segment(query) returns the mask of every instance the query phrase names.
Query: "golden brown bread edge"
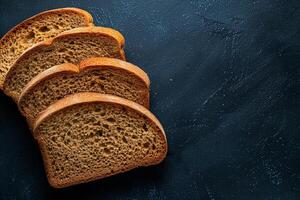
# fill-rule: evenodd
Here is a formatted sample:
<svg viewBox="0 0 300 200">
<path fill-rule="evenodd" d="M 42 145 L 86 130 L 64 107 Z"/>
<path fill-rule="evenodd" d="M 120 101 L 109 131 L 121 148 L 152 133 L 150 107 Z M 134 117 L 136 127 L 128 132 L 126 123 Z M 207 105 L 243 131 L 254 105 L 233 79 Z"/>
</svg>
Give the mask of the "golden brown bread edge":
<svg viewBox="0 0 300 200">
<path fill-rule="evenodd" d="M 52 67 L 46 70 L 39 74 L 30 81 L 24 88 L 21 94 L 18 102 L 18 106 L 20 111 L 24 117 L 26 117 L 30 127 L 31 127 L 35 120 L 30 118 L 29 117 L 22 108 L 21 105 L 22 100 L 28 92 L 29 92 L 38 84 L 43 81 L 55 76 L 63 74 L 76 74 L 87 69 L 92 69 L 96 68 L 98 69 L 102 69 L 106 67 L 113 67 L 113 68 L 125 70 L 133 74 L 146 84 L 145 85 L 149 91 L 150 84 L 150 80 L 147 74 L 139 67 L 127 62 L 117 59 L 113 58 L 99 57 L 95 57 L 93 58 L 89 58 L 85 60 L 81 61 L 79 65 L 68 63 L 63 64 Z M 142 105 L 149 109 L 149 95 L 147 101 L 146 99 L 147 105 Z"/>
<path fill-rule="evenodd" d="M 38 115 L 33 127 L 33 132 L 35 132 L 36 127 L 40 125 L 46 118 L 59 111 L 62 109 L 78 104 L 97 102 L 101 102 L 112 103 L 122 105 L 133 109 L 138 111 L 147 117 L 149 117 L 158 127 L 159 128 L 164 132 L 163 128 L 161 124 L 158 120 L 148 109 L 141 105 L 132 101 L 119 97 L 113 95 L 96 93 L 90 92 L 82 92 L 84 93 L 80 93 L 69 95 L 69 96 L 62 99 L 49 106 L 48 108 Z"/>
<path fill-rule="evenodd" d="M 78 13 L 84 16 L 86 20 L 88 26 L 94 26 L 93 22 L 93 18 L 91 14 L 84 10 L 77 8 L 69 7 L 65 7 L 67 8 L 61 8 L 44 11 L 37 14 L 31 17 L 24 20 L 12 28 L 1 38 L 0 43 L 13 35 L 15 31 L 21 29 L 22 27 L 23 26 L 36 18 L 46 15 L 50 13 L 59 13 L 67 11 L 71 11 L 77 13 Z M 3 79 L 3 83 L 0 79 L 0 89 L 3 90 L 3 85 L 4 81 Z"/>
<path fill-rule="evenodd" d="M 38 126 L 45 120 L 53 115 L 58 112 L 71 106 L 84 104 L 87 103 L 94 103 L 99 102 L 117 104 L 122 106 L 129 107 L 129 108 L 137 111 L 146 117 L 153 121 L 160 130 L 161 137 L 164 141 L 164 152 L 160 158 L 144 166 L 154 165 L 158 164 L 163 161 L 167 154 L 168 149 L 167 140 L 164 129 L 159 121 L 149 110 L 142 106 L 136 103 L 123 98 L 111 95 L 95 93 L 77 93 L 60 100 L 48 107 L 44 112 L 40 114 L 35 122 L 33 129 L 33 133 L 35 138 L 39 142 L 39 134 L 37 131 Z M 48 177 L 48 180 L 51 186 L 57 188 L 61 188 L 82 183 L 88 182 L 102 178 L 108 177 L 109 175 L 105 176 L 96 176 L 91 179 L 83 181 L 78 179 L 73 180 L 68 184 L 62 185 L 58 185 L 54 182 L 53 182 Z M 51 165 L 49 162 L 42 144 L 39 143 L 40 149 L 43 157 L 44 167 Z"/>
<path fill-rule="evenodd" d="M 19 95 L 18 97 L 12 92 L 7 90 L 6 87 L 6 83 L 9 78 L 13 78 L 11 74 L 16 65 L 24 59 L 31 55 L 30 54 L 39 50 L 39 48 L 43 48 L 45 46 L 49 46 L 57 40 L 61 38 L 67 37 L 70 35 L 75 34 L 86 33 L 95 34 L 95 36 L 99 35 L 106 35 L 113 38 L 117 41 L 120 46 L 120 55 L 122 60 L 126 60 L 124 50 L 125 40 L 122 34 L 116 30 L 112 29 L 113 28 L 99 27 L 79 27 L 81 28 L 77 28 L 67 31 L 66 31 L 53 38 L 43 42 L 41 42 L 33 46 L 25 51 L 14 63 L 11 67 L 6 76 L 3 86 L 4 93 L 9 96 L 12 97 L 15 102 L 18 102 L 19 98 Z"/>
<path fill-rule="evenodd" d="M 125 39 L 123 35 L 118 31 L 114 29 L 106 27 L 93 26 L 91 27 L 85 27 L 75 28 L 71 30 L 66 31 L 62 33 L 56 37 L 46 42 L 45 41 L 45 45 L 51 45 L 57 38 L 61 37 L 65 37 L 69 34 L 74 34 L 83 32 L 87 32 L 97 34 L 102 33 L 100 34 L 110 36 L 117 40 L 120 45 L 120 50 L 121 58 L 122 60 L 126 60 L 124 49 L 125 43 Z"/>
</svg>

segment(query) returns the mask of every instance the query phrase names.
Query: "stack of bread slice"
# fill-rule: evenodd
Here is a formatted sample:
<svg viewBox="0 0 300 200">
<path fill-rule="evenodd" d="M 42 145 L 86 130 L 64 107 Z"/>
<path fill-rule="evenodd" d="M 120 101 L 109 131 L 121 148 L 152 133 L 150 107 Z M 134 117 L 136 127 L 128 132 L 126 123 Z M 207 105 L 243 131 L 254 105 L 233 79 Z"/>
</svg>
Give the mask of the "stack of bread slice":
<svg viewBox="0 0 300 200">
<path fill-rule="evenodd" d="M 149 92 L 150 80 L 146 73 L 140 68 L 130 63 L 125 61 L 124 45 L 125 41 L 121 33 L 113 29 L 94 26 L 92 16 L 86 11 L 75 8 L 65 8 L 47 11 L 36 15 L 22 22 L 6 34 L 0 41 L 0 88 L 17 103 L 20 111 L 26 118 L 30 129 L 40 148 L 44 162 L 45 170 L 50 184 L 57 188 L 65 187 L 102 178 L 130 170 L 138 167 L 158 164 L 165 158 L 167 151 L 167 140 L 162 126 L 155 116 L 149 111 Z"/>
</svg>

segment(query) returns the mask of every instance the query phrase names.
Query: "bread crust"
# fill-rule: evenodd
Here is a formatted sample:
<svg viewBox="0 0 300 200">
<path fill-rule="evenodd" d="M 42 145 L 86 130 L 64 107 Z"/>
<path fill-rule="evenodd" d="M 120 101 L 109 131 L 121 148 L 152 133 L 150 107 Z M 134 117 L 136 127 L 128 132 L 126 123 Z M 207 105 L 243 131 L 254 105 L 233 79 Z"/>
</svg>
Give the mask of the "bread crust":
<svg viewBox="0 0 300 200">
<path fill-rule="evenodd" d="M 31 21 L 33 21 L 39 18 L 49 14 L 56 13 L 69 12 L 73 12 L 81 15 L 85 17 L 87 27 L 88 26 L 94 26 L 93 22 L 93 18 L 91 14 L 84 10 L 78 8 L 68 7 L 66 8 L 62 8 L 44 11 L 37 14 L 31 17 L 24 20 L 9 30 L 0 40 L 0 44 L 4 41 L 13 36 L 17 30 L 21 29 L 25 25 Z M 4 80 L 1 80 L 0 78 L 0 89 L 2 90 L 3 88 Z"/>
<path fill-rule="evenodd" d="M 81 61 L 79 65 L 80 71 L 96 67 L 96 68 L 101 67 L 105 67 L 107 66 L 116 68 L 121 69 L 125 69 L 123 70 L 129 71 L 139 77 L 145 84 L 149 89 L 150 85 L 150 80 L 146 72 L 144 71 L 139 67 L 131 63 L 123 61 L 118 59 L 103 57 L 92 57 L 94 58 L 89 58 L 82 61 Z"/>
<path fill-rule="evenodd" d="M 161 157 L 154 160 L 147 161 L 145 165 L 135 165 L 128 167 L 128 169 L 123 171 L 135 168 L 145 166 L 154 165 L 160 163 L 166 156 L 168 149 L 167 143 L 167 139 L 163 128 L 161 124 L 158 120 L 149 110 L 142 106 L 136 103 L 123 98 L 111 95 L 95 93 L 86 93 L 79 93 L 71 95 L 65 98 L 58 101 L 50 106 L 42 113 L 38 117 L 34 125 L 33 131 L 35 138 L 38 142 L 40 147 L 43 158 L 44 164 L 50 185 L 56 188 L 61 188 L 94 180 L 110 176 L 110 173 L 105 176 L 97 176 L 97 174 L 92 174 L 91 178 L 87 180 L 80 180 L 80 177 L 72 180 L 68 183 L 60 183 L 52 179 L 51 175 L 47 170 L 47 166 L 50 166 L 49 159 L 47 156 L 46 150 L 44 146 L 41 142 L 39 138 L 38 128 L 41 123 L 45 120 L 53 115 L 58 112 L 67 108 L 71 106 L 92 103 L 100 102 L 107 103 L 116 104 L 127 107 L 131 109 L 135 110 L 152 121 L 153 121 L 159 130 L 160 137 L 164 142 L 164 151 Z M 121 173 L 121 171 L 116 173 Z"/>
<path fill-rule="evenodd" d="M 147 117 L 148 117 L 157 124 L 157 125 L 162 131 L 164 134 L 164 130 L 162 126 L 158 120 L 148 109 L 141 105 L 132 101 L 113 95 L 96 93 L 90 92 L 82 92 L 84 93 L 79 93 L 70 95 L 60 100 L 51 105 L 38 116 L 34 124 L 33 129 L 33 133 L 37 127 L 47 118 L 57 112 L 65 108 L 67 108 L 74 105 L 87 103 L 100 102 L 117 104 L 131 108 L 141 113 Z M 37 135 L 34 133 L 35 137 Z"/>
<path fill-rule="evenodd" d="M 95 57 L 93 58 L 89 58 L 83 61 L 78 65 L 67 63 L 55 66 L 48 69 L 39 74 L 30 81 L 24 88 L 21 94 L 19 99 L 18 104 L 19 109 L 23 116 L 25 116 L 28 120 L 29 124 L 33 124 L 34 120 L 35 119 L 31 119 L 22 108 L 21 104 L 23 99 L 37 84 L 55 76 L 60 76 L 63 74 L 78 74 L 84 71 L 94 69 L 99 69 L 99 70 L 107 68 L 112 68 L 124 70 L 128 72 L 133 74 L 143 82 L 148 90 L 149 91 L 150 81 L 148 75 L 139 67 L 127 62 L 118 59 L 101 57 Z M 144 101 L 145 103 L 144 107 L 149 108 L 150 101 L 149 97 L 149 93 Z"/>
<path fill-rule="evenodd" d="M 6 76 L 3 87 L 4 91 L 5 94 L 13 98 L 16 103 L 19 99 L 19 95 L 18 95 L 13 92 L 8 90 L 6 84 L 7 86 L 7 82 L 10 78 L 14 78 L 12 76 L 12 72 L 18 63 L 29 57 L 33 54 L 31 53 L 37 52 L 42 48 L 49 46 L 50 46 L 58 40 L 75 34 L 77 35 L 89 33 L 90 34 L 94 34 L 95 36 L 99 35 L 103 35 L 114 38 L 117 42 L 119 45 L 120 50 L 119 55 L 120 53 L 120 59 L 125 60 L 125 54 L 123 48 L 125 44 L 125 40 L 122 34 L 114 29 L 101 27 L 79 27 L 81 28 L 77 28 L 67 31 L 66 31 L 53 38 L 43 42 L 41 42 L 26 50 L 14 63 L 11 67 Z"/>
</svg>

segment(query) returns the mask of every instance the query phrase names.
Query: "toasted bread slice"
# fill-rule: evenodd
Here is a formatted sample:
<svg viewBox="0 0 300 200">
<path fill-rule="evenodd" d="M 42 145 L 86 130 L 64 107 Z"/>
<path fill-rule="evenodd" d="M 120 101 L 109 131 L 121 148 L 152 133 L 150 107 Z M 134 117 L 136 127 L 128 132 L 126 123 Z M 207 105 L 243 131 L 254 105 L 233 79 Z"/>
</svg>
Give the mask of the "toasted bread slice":
<svg viewBox="0 0 300 200">
<path fill-rule="evenodd" d="M 113 29 L 100 27 L 88 27 L 84 28 L 77 28 L 63 33 L 54 38 L 38 44 L 24 52 L 11 67 L 6 77 L 4 84 L 4 92 L 11 97 L 17 102 L 23 89 L 30 80 L 43 71 L 53 66 L 65 63 L 71 63 L 75 64 L 87 58 L 94 57 L 109 57 L 121 59 L 125 59 L 123 50 L 124 42 L 123 36 L 117 31 Z"/>
<path fill-rule="evenodd" d="M 0 41 L 0 88 L 3 88 L 3 84 L 7 73 L 11 66 L 20 55 L 28 48 L 38 43 L 54 37 L 63 32 L 75 28 L 80 27 L 84 27 L 93 26 L 93 19 L 91 15 L 87 12 L 81 9 L 75 8 L 64 8 L 60 9 L 56 9 L 43 12 L 36 15 L 22 22 L 13 28 L 6 34 L 2 38 Z"/>
<path fill-rule="evenodd" d="M 149 87 L 150 81 L 147 75 L 143 70 L 136 66 L 127 62 L 112 58 L 90 58 L 83 61 L 78 65 L 68 63 L 52 67 L 39 74 L 28 83 L 21 95 L 18 103 L 19 109 L 23 115 L 27 118 L 29 122 L 33 122 L 39 113 L 55 102 L 71 94 L 82 92 L 96 92 L 106 94 L 110 94 L 122 97 L 136 102 L 148 108 L 149 108 Z"/>
<path fill-rule="evenodd" d="M 163 128 L 158 120 L 149 110 L 137 103 L 115 96 L 96 93 L 77 93 L 60 100 L 48 107 L 37 119 L 34 126 L 34 135 L 38 142 L 42 155 L 49 182 L 52 186 L 58 188 L 65 187 L 106 177 L 133 169 L 142 166 L 154 165 L 159 163 L 165 158 L 167 151 L 167 141 Z"/>
</svg>

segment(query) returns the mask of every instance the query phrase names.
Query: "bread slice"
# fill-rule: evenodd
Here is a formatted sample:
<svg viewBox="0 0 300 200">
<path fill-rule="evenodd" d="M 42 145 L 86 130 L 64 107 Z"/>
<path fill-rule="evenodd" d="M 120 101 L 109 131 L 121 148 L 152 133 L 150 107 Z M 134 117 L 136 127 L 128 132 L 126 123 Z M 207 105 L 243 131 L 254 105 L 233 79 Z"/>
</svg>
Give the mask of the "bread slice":
<svg viewBox="0 0 300 200">
<path fill-rule="evenodd" d="M 83 61 L 78 65 L 70 64 L 69 63 L 55 66 L 50 68 L 39 74 L 28 83 L 21 94 L 18 105 L 21 112 L 28 120 L 29 122 L 33 122 L 39 113 L 58 100 L 68 95 L 80 92 L 96 92 L 106 94 L 110 94 L 122 97 L 136 102 L 148 108 L 149 108 L 149 89 L 150 81 L 146 73 L 138 67 L 127 62 L 112 58 L 90 58 Z"/>
<path fill-rule="evenodd" d="M 157 119 L 149 110 L 134 102 L 115 96 L 96 93 L 76 93 L 56 102 L 49 107 L 38 117 L 34 127 L 34 135 L 38 142 L 42 155 L 49 183 L 54 187 L 59 188 L 99 179 L 130 170 L 137 167 L 158 164 L 165 158 L 167 151 L 167 140 L 163 129 L 160 123 Z"/>
<path fill-rule="evenodd" d="M 84 59 L 92 57 L 111 57 L 125 60 L 123 48 L 124 44 L 124 37 L 117 31 L 109 28 L 97 27 L 86 27 L 84 28 L 77 28 L 63 33 L 54 38 L 38 44 L 24 52 L 11 67 L 6 77 L 4 84 L 4 92 L 9 96 L 10 96 L 17 102 L 22 90 L 30 80 L 43 71 L 53 66 L 65 63 L 77 63 Z"/>
<path fill-rule="evenodd" d="M 41 42 L 54 37 L 60 33 L 64 31 L 72 29 L 78 27 L 82 27 L 93 26 L 93 19 L 91 15 L 87 12 L 83 10 L 76 8 L 64 8 L 60 9 L 56 9 L 43 12 L 36 15 L 22 22 L 13 28 L 6 34 L 2 38 L 0 41 L 0 88 L 3 88 L 3 83 L 6 75 L 10 67 L 19 56 L 28 48 L 39 42 Z"/>
</svg>

